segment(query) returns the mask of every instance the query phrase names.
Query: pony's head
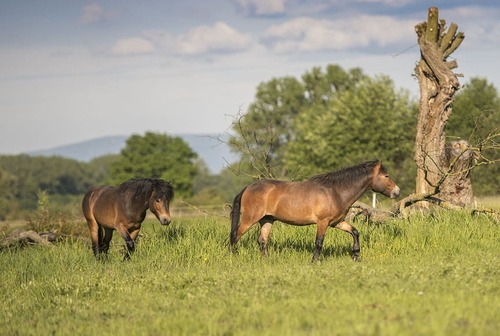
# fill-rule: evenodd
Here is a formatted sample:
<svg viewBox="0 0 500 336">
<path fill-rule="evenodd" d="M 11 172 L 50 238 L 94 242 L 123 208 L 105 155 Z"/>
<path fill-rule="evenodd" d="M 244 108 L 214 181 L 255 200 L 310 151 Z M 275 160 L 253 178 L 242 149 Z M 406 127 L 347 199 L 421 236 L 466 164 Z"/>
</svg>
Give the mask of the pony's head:
<svg viewBox="0 0 500 336">
<path fill-rule="evenodd" d="M 162 225 L 166 225 L 170 224 L 171 220 L 170 207 L 170 202 L 173 200 L 174 194 L 172 185 L 170 183 L 160 179 L 154 179 L 153 192 L 152 191 L 149 201 L 149 210 L 155 215 Z"/>
<path fill-rule="evenodd" d="M 394 181 L 390 177 L 385 166 L 383 166 L 381 161 L 376 160 L 373 167 L 373 171 L 372 190 L 380 193 L 388 197 L 393 198 L 397 198 L 400 193 L 400 189 Z"/>
</svg>

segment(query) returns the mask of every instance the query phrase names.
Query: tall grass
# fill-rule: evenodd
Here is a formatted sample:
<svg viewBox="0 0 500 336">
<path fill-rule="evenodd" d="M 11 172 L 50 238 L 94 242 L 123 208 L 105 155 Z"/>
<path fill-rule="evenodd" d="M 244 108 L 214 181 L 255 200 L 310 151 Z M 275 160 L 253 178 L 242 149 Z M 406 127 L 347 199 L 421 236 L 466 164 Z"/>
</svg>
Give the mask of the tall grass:
<svg viewBox="0 0 500 336">
<path fill-rule="evenodd" d="M 444 212 L 428 216 L 416 216 L 406 220 L 394 220 L 378 226 L 362 223 L 354 223 L 361 234 L 361 262 L 352 262 L 349 256 L 353 240 L 347 233 L 329 229 L 320 261 L 311 265 L 315 227 L 296 227 L 275 223 L 272 234 L 268 258 L 261 258 L 256 241 L 258 233 L 255 228 L 241 238 L 237 254 L 227 254 L 228 221 L 218 218 L 178 219 L 166 228 L 153 221 L 146 223 L 135 253 L 130 261 L 123 262 L 123 241 L 116 235 L 107 261 L 96 261 L 91 252 L 90 242 L 80 240 L 66 241 L 53 248 L 34 247 L 0 252 L 0 288 L 2 295 L 0 314 L 0 335 L 90 335 L 94 334 L 115 335 L 437 335 L 494 335 L 500 327 L 500 256 L 500 225 L 486 217 Z"/>
</svg>

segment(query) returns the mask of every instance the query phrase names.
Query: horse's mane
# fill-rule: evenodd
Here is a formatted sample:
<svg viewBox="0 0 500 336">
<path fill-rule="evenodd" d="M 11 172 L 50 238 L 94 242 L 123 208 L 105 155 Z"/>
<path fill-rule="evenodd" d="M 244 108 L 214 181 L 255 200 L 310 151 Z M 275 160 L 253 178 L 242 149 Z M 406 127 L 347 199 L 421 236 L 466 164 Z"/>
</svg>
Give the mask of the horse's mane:
<svg viewBox="0 0 500 336">
<path fill-rule="evenodd" d="M 320 174 L 309 178 L 309 181 L 315 182 L 320 184 L 329 186 L 333 184 L 344 184 L 351 183 L 357 180 L 361 177 L 368 176 L 378 162 L 380 160 L 375 160 L 373 161 L 368 161 L 355 166 L 340 169 L 332 172 Z M 381 171 L 386 172 L 386 169 L 382 164 Z"/>
<path fill-rule="evenodd" d="M 130 196 L 131 198 L 142 197 L 145 195 L 150 195 L 154 191 L 157 197 L 166 199 L 169 203 L 173 199 L 174 195 L 173 187 L 170 182 L 167 182 L 161 179 L 153 178 L 135 178 L 124 182 L 118 186 L 119 190 L 125 194 Z"/>
</svg>

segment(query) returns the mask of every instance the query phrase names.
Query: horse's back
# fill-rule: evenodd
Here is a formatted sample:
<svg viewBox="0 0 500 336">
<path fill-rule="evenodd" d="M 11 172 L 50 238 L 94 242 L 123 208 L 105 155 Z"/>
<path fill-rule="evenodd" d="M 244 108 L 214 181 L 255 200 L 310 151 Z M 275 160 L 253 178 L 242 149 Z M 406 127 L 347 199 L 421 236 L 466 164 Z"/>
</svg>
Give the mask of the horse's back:
<svg viewBox="0 0 500 336">
<path fill-rule="evenodd" d="M 323 187 L 309 181 L 298 182 L 296 181 L 286 181 L 274 180 L 268 179 L 270 180 L 260 180 L 251 184 L 246 188 L 245 193 L 252 194 L 260 198 L 267 196 L 280 197 L 295 197 L 304 198 L 311 197 L 311 195 L 320 195 L 322 196 L 328 194 L 329 190 Z"/>
</svg>

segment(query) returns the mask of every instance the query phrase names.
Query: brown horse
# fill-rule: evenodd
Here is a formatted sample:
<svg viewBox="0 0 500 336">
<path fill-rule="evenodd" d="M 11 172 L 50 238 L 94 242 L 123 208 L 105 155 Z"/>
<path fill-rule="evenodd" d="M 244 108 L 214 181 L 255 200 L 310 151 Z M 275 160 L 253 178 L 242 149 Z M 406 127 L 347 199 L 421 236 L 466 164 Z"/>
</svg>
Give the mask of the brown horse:
<svg viewBox="0 0 500 336">
<path fill-rule="evenodd" d="M 152 212 L 163 225 L 168 225 L 171 220 L 169 205 L 174 196 L 172 184 L 160 179 L 131 179 L 116 187 L 108 186 L 100 186 L 92 189 L 85 194 L 82 203 L 83 213 L 87 221 L 92 242 L 92 248 L 95 255 L 108 252 L 110 242 L 113 234 L 113 230 L 117 230 L 126 243 L 127 251 L 124 258 L 128 259 L 135 248 L 135 243 L 148 209 Z"/>
<path fill-rule="evenodd" d="M 233 250 L 235 245 L 241 237 L 250 227 L 259 221 L 261 228 L 258 241 L 263 255 L 267 256 L 268 252 L 267 245 L 273 222 L 277 220 L 292 225 L 304 225 L 317 224 L 317 231 L 313 261 L 317 260 L 321 252 L 324 238 L 326 231 L 329 226 L 348 232 L 353 236 L 354 242 L 352 254 L 353 261 L 358 259 L 360 250 L 358 231 L 344 220 L 350 207 L 357 200 L 369 189 L 382 194 L 391 198 L 399 197 L 400 189 L 389 176 L 386 169 L 380 161 L 376 160 L 351 167 L 328 173 L 315 176 L 303 182 L 289 182 L 274 180 L 261 180 L 247 186 L 234 198 L 231 214 L 230 250 Z"/>
</svg>

